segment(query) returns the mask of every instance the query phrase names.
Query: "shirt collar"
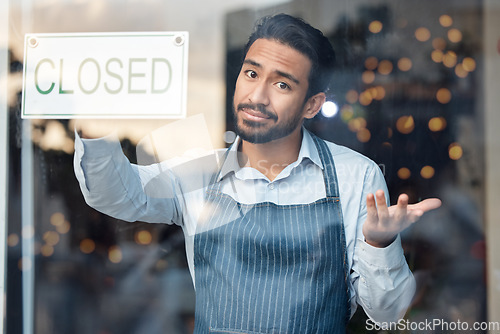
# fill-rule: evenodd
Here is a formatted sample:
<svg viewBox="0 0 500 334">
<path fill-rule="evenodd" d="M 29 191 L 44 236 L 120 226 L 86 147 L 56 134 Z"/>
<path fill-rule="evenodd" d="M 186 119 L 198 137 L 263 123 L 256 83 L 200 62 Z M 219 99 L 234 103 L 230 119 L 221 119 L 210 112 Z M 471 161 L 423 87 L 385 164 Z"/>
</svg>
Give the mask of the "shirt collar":
<svg viewBox="0 0 500 334">
<path fill-rule="evenodd" d="M 323 170 L 323 164 L 321 160 L 320 156 L 310 132 L 302 126 L 303 135 L 300 149 L 299 154 L 297 161 L 291 164 L 292 169 L 299 165 L 303 160 L 307 158 Z M 243 168 L 239 166 L 237 156 L 237 152 L 241 139 L 238 135 L 237 137 L 227 153 L 225 160 L 221 168 L 221 171 L 218 180 L 219 181 L 231 172 L 236 173 Z"/>
</svg>

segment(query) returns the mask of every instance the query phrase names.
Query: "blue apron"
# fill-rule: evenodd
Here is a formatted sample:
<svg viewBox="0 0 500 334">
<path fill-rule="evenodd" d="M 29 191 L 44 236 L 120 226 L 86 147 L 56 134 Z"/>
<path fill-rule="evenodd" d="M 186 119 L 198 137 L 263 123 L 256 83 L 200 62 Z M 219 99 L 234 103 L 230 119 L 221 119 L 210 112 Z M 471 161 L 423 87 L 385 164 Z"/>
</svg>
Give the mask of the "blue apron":
<svg viewBox="0 0 500 334">
<path fill-rule="evenodd" d="M 207 191 L 207 201 L 206 224 L 196 234 L 194 244 L 195 284 L 196 288 L 195 333 L 345 333 L 350 313 L 345 235 L 335 167 L 331 153 L 324 141 L 312 135 L 324 168 L 323 173 L 327 197 L 309 204 L 291 205 L 278 205 L 268 202 L 251 205 L 242 204 L 220 191 L 220 182 L 212 182 Z M 212 179 L 218 181 L 218 176 Z"/>
</svg>

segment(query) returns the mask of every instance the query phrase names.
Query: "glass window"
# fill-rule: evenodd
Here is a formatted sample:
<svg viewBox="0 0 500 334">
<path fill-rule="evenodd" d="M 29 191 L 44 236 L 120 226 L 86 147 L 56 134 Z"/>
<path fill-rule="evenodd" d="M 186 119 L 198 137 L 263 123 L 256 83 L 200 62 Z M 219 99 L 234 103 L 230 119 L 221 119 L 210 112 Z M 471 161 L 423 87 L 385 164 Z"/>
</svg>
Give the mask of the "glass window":
<svg viewBox="0 0 500 334">
<path fill-rule="evenodd" d="M 400 234 L 405 256 L 416 281 L 416 293 L 402 325 L 392 332 L 407 332 L 424 323 L 433 322 L 436 332 L 456 332 L 479 324 L 478 332 L 500 330 L 499 262 L 496 240 L 500 232 L 495 226 L 498 219 L 498 143 L 498 76 L 500 72 L 500 6 L 495 0 L 371 1 L 277 0 L 180 2 L 155 0 L 141 1 L 34 0 L 19 2 L 10 0 L 0 7 L 8 39 L 0 38 L 1 81 L 6 88 L 0 94 L 3 112 L 0 148 L 7 158 L 0 165 L 6 195 L 0 194 L 6 224 L 5 243 L 5 333 L 192 333 L 194 328 L 195 294 L 188 263 L 183 229 L 174 225 L 122 221 L 99 212 L 86 203 L 74 172 L 75 126 L 96 137 L 115 133 L 128 160 L 141 165 L 160 159 L 143 146 L 156 130 L 171 131 L 160 158 L 169 158 L 194 148 L 228 148 L 236 137 L 233 112 L 233 96 L 246 42 L 256 20 L 265 15 L 286 13 L 303 18 L 324 33 L 336 52 L 335 68 L 326 102 L 317 116 L 306 122 L 305 127 L 323 139 L 351 148 L 377 162 L 387 184 L 392 205 L 401 193 L 408 193 L 410 204 L 432 196 L 442 199 L 443 207 L 425 214 L 420 221 Z M 187 94 L 188 121 L 166 120 L 21 119 L 24 33 L 141 32 L 151 31 L 189 31 L 189 64 Z M 360 306 L 348 324 L 349 333 L 384 332 L 374 327 Z"/>
</svg>

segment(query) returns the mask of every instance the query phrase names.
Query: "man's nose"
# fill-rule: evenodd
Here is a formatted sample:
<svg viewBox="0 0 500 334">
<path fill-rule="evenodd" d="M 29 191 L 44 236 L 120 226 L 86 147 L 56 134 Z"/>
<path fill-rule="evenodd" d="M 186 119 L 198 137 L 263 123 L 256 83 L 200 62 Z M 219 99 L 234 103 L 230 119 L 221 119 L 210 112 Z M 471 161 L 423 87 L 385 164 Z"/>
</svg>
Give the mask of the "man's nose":
<svg viewBox="0 0 500 334">
<path fill-rule="evenodd" d="M 268 85 L 264 82 L 258 82 L 253 85 L 252 90 L 249 95 L 249 101 L 255 104 L 269 105 L 270 100 L 269 97 Z"/>
</svg>

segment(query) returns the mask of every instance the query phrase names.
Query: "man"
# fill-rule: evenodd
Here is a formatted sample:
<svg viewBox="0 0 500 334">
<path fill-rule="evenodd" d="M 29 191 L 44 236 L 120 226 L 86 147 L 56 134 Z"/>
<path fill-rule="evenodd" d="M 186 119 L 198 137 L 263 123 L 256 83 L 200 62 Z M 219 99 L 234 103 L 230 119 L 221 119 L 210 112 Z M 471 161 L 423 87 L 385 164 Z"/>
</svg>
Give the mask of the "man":
<svg viewBox="0 0 500 334">
<path fill-rule="evenodd" d="M 191 178 L 170 167 L 160 186 L 167 190 L 168 196 L 150 196 L 145 189 L 159 183 L 159 166 L 131 166 L 124 156 L 117 141 L 76 139 L 75 171 L 87 202 L 96 209 L 115 217 L 130 221 L 173 222 L 182 226 L 186 237 L 186 252 L 197 295 L 195 333 L 345 333 L 346 323 L 359 303 L 369 317 L 378 322 L 397 321 L 404 313 L 412 298 L 415 284 L 404 258 L 398 234 L 427 211 L 441 206 L 439 199 L 430 199 L 408 206 L 408 195 L 401 195 L 396 206 L 387 207 L 387 190 L 382 174 L 375 163 L 349 149 L 321 140 L 302 127 L 304 119 L 314 118 L 323 105 L 334 62 L 334 53 L 330 44 L 321 32 L 299 19 L 281 14 L 262 19 L 249 39 L 234 95 L 234 116 L 239 137 L 221 158 L 218 169 L 208 172 L 199 165 L 199 177 L 203 186 L 196 189 L 189 188 Z M 160 166 L 173 167 L 168 161 Z"/>
</svg>

